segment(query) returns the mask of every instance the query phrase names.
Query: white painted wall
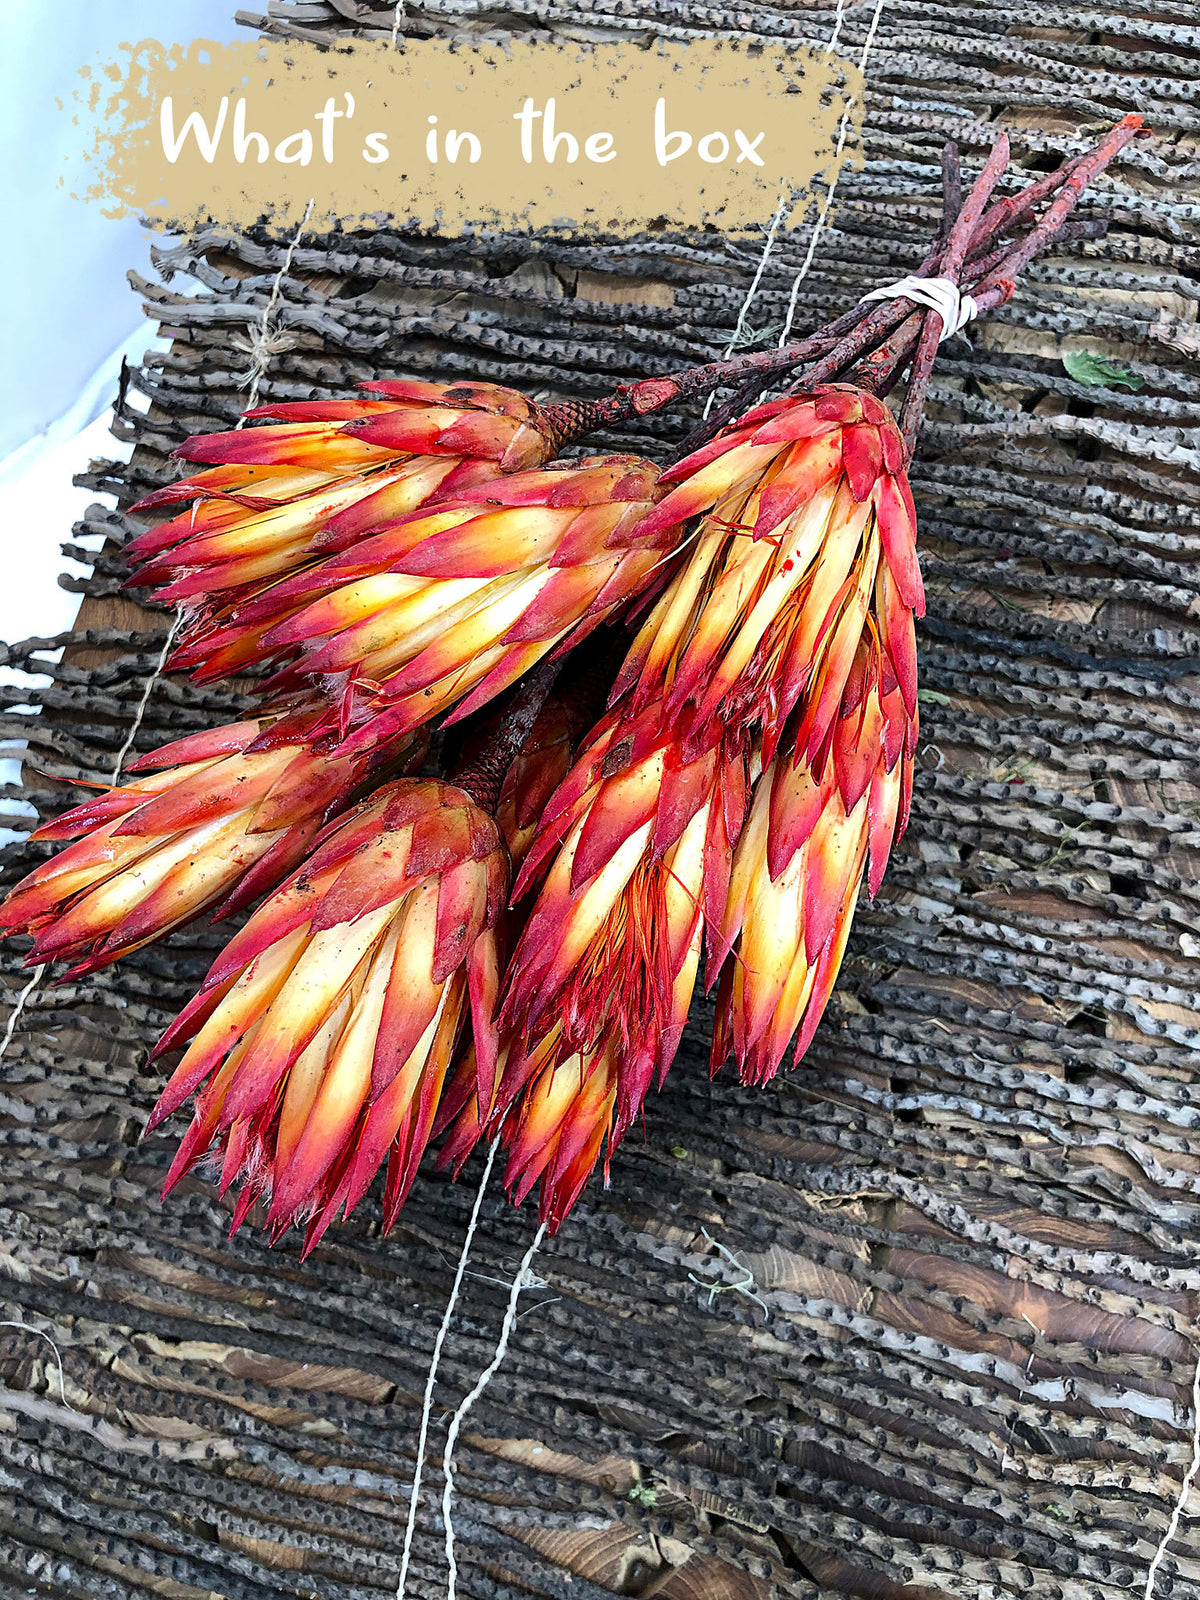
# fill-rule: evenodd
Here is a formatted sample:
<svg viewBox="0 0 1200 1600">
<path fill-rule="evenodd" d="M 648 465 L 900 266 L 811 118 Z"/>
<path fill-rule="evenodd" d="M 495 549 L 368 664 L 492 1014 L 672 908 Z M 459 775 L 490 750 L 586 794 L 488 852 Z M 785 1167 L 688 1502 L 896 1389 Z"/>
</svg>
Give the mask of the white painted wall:
<svg viewBox="0 0 1200 1600">
<path fill-rule="evenodd" d="M 202 37 L 228 41 L 243 32 L 232 23 L 237 0 L 54 0 L 0 0 L 0 188 L 6 217 L 21 217 L 21 243 L 0 253 L 1 302 L 17 314 L 0 319 L 0 568 L 0 638 L 10 640 L 62 631 L 73 619 L 79 599 L 56 586 L 66 563 L 58 548 L 93 495 L 72 487 L 70 479 L 96 455 L 121 458 L 127 453 L 107 431 L 107 414 L 115 398 L 121 355 L 139 361 L 154 334 L 125 278 L 131 266 L 149 275 L 149 236 L 134 219 L 111 220 L 97 206 L 74 199 L 61 179 L 79 138 L 69 100 L 82 66 L 116 59 L 120 44 L 151 37 L 168 43 Z"/>
</svg>

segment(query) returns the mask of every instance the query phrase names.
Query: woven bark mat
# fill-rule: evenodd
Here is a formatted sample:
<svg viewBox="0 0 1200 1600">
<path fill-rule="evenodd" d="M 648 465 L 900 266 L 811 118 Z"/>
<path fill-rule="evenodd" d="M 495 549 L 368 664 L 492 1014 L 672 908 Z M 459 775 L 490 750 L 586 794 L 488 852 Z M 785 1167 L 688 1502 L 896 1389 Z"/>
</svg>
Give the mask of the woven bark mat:
<svg viewBox="0 0 1200 1600">
<path fill-rule="evenodd" d="M 761 1091 L 706 1076 L 707 1007 L 646 1121 L 539 1258 L 505 1366 L 477 1405 L 459 1454 L 460 1592 L 470 1597 L 653 1595 L 660 1600 L 1140 1597 L 1190 1458 L 1200 1258 L 1200 923 L 1199 332 L 1200 29 L 1185 0 L 1053 6 L 887 2 L 868 65 L 867 165 L 849 174 L 801 295 L 799 326 L 822 319 L 916 262 L 939 205 L 938 151 L 953 134 L 971 166 L 1003 124 L 1023 166 L 1044 170 L 1082 133 L 1138 108 L 1154 127 L 1083 206 L 1110 229 L 1036 264 L 1012 305 L 943 350 L 914 477 L 930 606 L 921 635 L 923 741 L 912 825 L 875 907 L 863 907 L 839 992 L 803 1066 Z M 305 1263 L 248 1230 L 226 1242 L 227 1211 L 202 1182 L 156 1199 L 178 1128 L 138 1140 L 160 1080 L 146 1047 L 199 982 L 222 936 L 200 927 L 76 985 L 37 984 L 17 1019 L 0 1078 L 1 1317 L 0 1417 L 0 1593 L 357 1600 L 395 1592 L 424 1375 L 474 1190 L 425 1173 L 391 1237 L 368 1202 Z M 377 374 L 480 375 L 550 395 L 593 392 L 723 350 L 754 272 L 755 252 L 712 235 L 433 239 L 400 229 L 301 239 L 282 290 L 264 401 L 327 396 Z M 232 695 L 152 677 L 168 622 L 117 594 L 127 518 L 95 507 L 82 531 L 105 534 L 72 635 L 8 646 L 7 664 L 44 673 L 41 688 L 7 691 L 3 735 L 30 741 L 23 785 L 5 791 L 11 827 L 69 803 L 64 777 L 106 778 L 142 706 L 136 750 L 234 713 Z M 95 464 L 87 481 L 128 501 L 176 472 L 167 455 L 185 435 L 230 426 L 244 400 L 245 336 L 264 308 L 287 241 L 212 229 L 156 254 L 157 279 L 134 283 L 173 342 L 130 380 L 150 412 L 121 404 L 115 431 L 137 443 L 131 467 Z M 401 9 L 401 33 L 539 31 L 585 39 L 711 36 L 827 40 L 834 5 L 456 0 Z M 493 1352 L 510 1278 L 535 1226 L 496 1191 L 485 1203 L 466 1299 L 446 1347 L 432 1439 Z M 317 41 L 390 34 L 394 12 L 376 0 L 280 0 L 248 25 Z M 801 227 L 771 256 L 749 322 L 777 327 L 808 237 Z M 1186 1518 L 1156 1575 L 1157 1596 L 1200 1597 L 1200 1558 Z M 422 1509 L 409 1594 L 444 1593 L 441 1529 L 430 1499 Z M 1137 363 L 1138 391 L 1079 385 L 1062 367 L 1069 348 Z M 601 441 L 661 454 L 679 424 L 658 420 Z M 857 57 L 873 7 L 847 6 L 839 46 Z M 18 844 L 2 856 L 7 881 L 40 857 Z M 0 971 L 11 1001 L 27 980 L 10 950 Z"/>
</svg>

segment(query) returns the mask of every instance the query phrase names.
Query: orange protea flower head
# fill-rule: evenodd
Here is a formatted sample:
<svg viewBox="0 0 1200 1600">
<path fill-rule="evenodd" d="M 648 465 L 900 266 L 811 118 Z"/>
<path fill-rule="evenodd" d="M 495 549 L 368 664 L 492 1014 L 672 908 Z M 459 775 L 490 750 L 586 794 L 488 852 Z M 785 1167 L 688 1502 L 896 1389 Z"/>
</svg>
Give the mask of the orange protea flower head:
<svg viewBox="0 0 1200 1600">
<path fill-rule="evenodd" d="M 611 711 L 593 734 L 571 773 L 547 805 L 536 840 L 517 879 L 516 896 L 543 879 L 509 969 L 503 1015 L 528 1046 L 554 1022 L 562 1027 L 562 1051 L 590 1055 L 613 1036 L 623 1060 L 642 1059 L 664 1072 L 674 1052 L 694 977 L 694 961 L 706 908 L 717 915 L 723 906 L 733 843 L 741 829 L 746 803 L 745 755 L 736 742 L 689 761 L 681 755 L 687 729 L 664 728 L 653 707 L 635 720 Z"/>
<path fill-rule="evenodd" d="M 496 821 L 506 841 L 514 870 L 520 868 L 537 836 L 540 819 L 550 798 L 571 770 L 573 750 L 584 725 L 595 712 L 608 676 L 600 669 L 571 675 L 568 685 L 556 684 L 507 770 L 495 810 Z M 480 1104 L 479 1066 L 473 1049 L 462 1053 L 446 1086 L 434 1128 L 434 1138 L 451 1129 L 437 1161 L 439 1166 L 453 1165 L 455 1177 L 484 1133 Z M 501 1040 L 496 1079 L 490 1096 L 485 1086 L 484 1108 L 492 1127 L 497 1125 L 526 1080 L 517 1068 L 518 1056 Z M 521 931 L 527 907 L 523 901 L 506 912 L 498 930 L 502 946 L 512 942 Z"/>
<path fill-rule="evenodd" d="M 176 658 L 176 665 L 202 665 L 198 679 L 262 661 L 286 663 L 266 687 L 277 693 L 317 682 L 330 694 L 343 691 L 337 717 L 351 749 L 372 747 L 452 709 L 456 721 L 496 697 L 552 650 L 575 642 L 638 593 L 662 561 L 657 544 L 671 545 L 676 533 L 669 526 L 657 540 L 644 540 L 637 525 L 655 503 L 658 470 L 635 456 L 588 457 L 500 478 L 397 519 L 392 525 L 240 603 L 227 626 L 200 631 Z"/>
<path fill-rule="evenodd" d="M 663 726 L 652 709 L 629 721 L 617 710 L 601 721 L 568 777 L 551 797 L 515 888 L 517 898 L 541 881 L 509 966 L 500 1015 L 504 1049 L 495 1101 L 467 1107 L 447 1149 L 456 1160 L 482 1127 L 499 1128 L 510 1151 L 509 1181 L 518 1197 L 541 1177 L 543 1218 L 561 1222 L 607 1141 L 611 1152 L 635 1121 L 653 1081 L 662 1082 L 679 1045 L 699 964 L 706 907 L 714 917 L 723 910 L 733 843 L 742 827 L 746 800 L 745 755 L 734 741 L 689 762 L 682 755 L 682 732 Z"/>
<path fill-rule="evenodd" d="M 151 1119 L 151 1129 L 198 1091 L 193 1120 L 167 1177 L 166 1191 L 199 1162 L 220 1157 L 222 1191 L 240 1180 L 235 1228 L 257 1199 L 268 1203 L 267 1224 L 275 1235 L 304 1222 L 308 1249 L 340 1212 L 353 1210 L 386 1160 L 385 1225 L 390 1226 L 406 1196 L 432 1127 L 445 1074 L 469 1009 L 481 1071 L 495 1080 L 491 1006 L 497 980 L 494 930 L 507 892 L 509 863 L 495 823 L 464 789 L 442 781 L 411 779 L 390 783 L 322 834 L 307 864 L 259 908 L 214 964 L 202 989 L 161 1041 L 159 1052 L 189 1044 Z"/>
<path fill-rule="evenodd" d="M 591 1055 L 562 1057 L 553 1033 L 541 1041 L 536 1052 L 507 1063 L 500 1090 L 500 1103 L 513 1107 L 501 1125 L 508 1152 L 504 1181 L 513 1202 L 518 1205 L 540 1181 L 539 1220 L 556 1233 L 586 1184 L 604 1151 L 606 1184 L 609 1159 L 635 1118 L 621 1109 L 621 1064 L 611 1041 Z"/>
<path fill-rule="evenodd" d="M 758 407 L 662 476 L 671 489 L 641 527 L 652 538 L 671 522 L 699 515 L 690 550 L 647 618 L 619 675 L 613 696 L 628 693 L 634 710 L 661 699 L 667 717 L 695 707 L 689 750 L 698 749 L 724 725 L 761 728 L 765 759 L 770 760 L 789 717 L 803 698 L 812 716 L 804 740 L 815 751 L 827 738 L 865 629 L 872 626 L 911 712 L 915 705 L 916 683 L 912 615 L 923 613 L 923 596 L 915 545 L 915 515 L 904 469 L 904 445 L 886 407 L 871 395 L 840 384 Z"/>
<path fill-rule="evenodd" d="M 296 867 L 324 824 L 346 807 L 362 782 L 386 760 L 400 768 L 421 758 L 423 746 L 411 740 L 378 757 L 322 755 L 305 741 L 305 729 L 324 714 L 311 706 L 293 711 L 285 733 L 276 718 L 264 716 L 184 737 L 130 764 L 134 780 L 106 790 L 36 830 L 33 839 L 76 841 L 17 884 L 0 907 L 0 930 L 35 936 L 29 962 L 73 960 L 72 977 L 91 971 L 143 946 L 206 911 L 216 918 L 230 915 L 281 882 Z"/>
<path fill-rule="evenodd" d="M 145 497 L 134 511 L 191 500 L 190 509 L 132 539 L 125 551 L 138 567 L 134 583 L 158 587 L 166 600 L 194 607 L 217 600 L 227 608 L 237 596 L 303 567 L 319 553 L 380 528 L 424 504 L 505 472 L 537 465 L 554 453 L 550 433 L 540 429 L 538 407 L 518 392 L 486 383 L 375 382 L 360 386 L 375 397 L 262 406 L 245 415 L 267 425 L 189 438 L 176 453 L 187 461 L 212 464 L 206 470 Z"/>
<path fill-rule="evenodd" d="M 736 847 L 724 915 L 709 935 L 709 981 L 722 966 L 712 1053 L 714 1071 L 732 1052 L 744 1082 L 764 1082 L 777 1072 L 789 1042 L 796 1035 L 795 1061 L 806 1051 L 831 993 L 844 954 L 860 887 L 865 874 L 872 899 L 878 891 L 893 841 L 903 834 L 908 820 L 918 728 L 917 712 L 910 715 L 883 648 L 872 638 L 861 644 L 839 705 L 822 765 L 816 766 L 803 750 L 781 751 L 756 783 L 749 821 Z"/>
</svg>

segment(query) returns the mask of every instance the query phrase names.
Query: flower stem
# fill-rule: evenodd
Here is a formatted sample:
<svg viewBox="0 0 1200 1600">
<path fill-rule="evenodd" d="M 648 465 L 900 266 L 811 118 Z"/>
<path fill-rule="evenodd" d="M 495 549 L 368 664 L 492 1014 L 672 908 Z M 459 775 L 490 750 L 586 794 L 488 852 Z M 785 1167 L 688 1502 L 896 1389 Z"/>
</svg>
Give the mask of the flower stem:
<svg viewBox="0 0 1200 1600">
<path fill-rule="evenodd" d="M 961 276 L 969 247 L 984 217 L 986 205 L 1009 161 L 1010 148 L 1007 136 L 1002 132 L 952 225 L 939 268 L 940 275 L 957 283 Z M 910 456 L 923 409 L 925 394 L 943 332 L 943 318 L 935 309 L 925 316 L 913 361 L 912 372 L 900 419 L 900 429 Z"/>
<path fill-rule="evenodd" d="M 482 739 L 450 781 L 465 792 L 489 815 L 495 812 L 509 767 L 526 742 L 560 671 L 562 664 L 560 660 L 551 658 L 542 661 L 521 679 L 510 701 L 488 727 Z"/>
<path fill-rule="evenodd" d="M 560 446 L 604 426 L 611 426 L 734 386 L 736 396 L 689 436 L 681 453 L 686 454 L 715 435 L 781 375 L 802 368 L 805 388 L 851 373 L 883 392 L 895 383 L 909 360 L 914 366 L 902 414 L 902 427 L 910 448 L 919 423 L 941 332 L 941 315 L 902 296 L 885 302 L 861 302 L 806 338 L 777 349 L 746 354 L 619 387 L 612 395 L 589 402 L 570 402 L 542 407 L 541 422 Z M 943 215 L 937 239 L 913 277 L 943 276 L 958 284 L 974 282 L 973 295 L 981 312 L 1003 303 L 1012 295 L 1018 274 L 1038 252 L 1064 231 L 1069 215 L 1087 186 L 1141 130 L 1142 118 L 1134 113 L 1115 125 L 1094 149 L 1035 180 L 1017 195 L 987 204 L 1008 162 L 1008 139 L 1002 133 L 963 205 L 957 148 L 951 145 L 943 153 Z M 1051 203 L 1024 236 L 999 248 L 992 242 L 1027 222 L 1044 199 Z M 1095 224 L 1071 230 L 1095 237 Z"/>
</svg>

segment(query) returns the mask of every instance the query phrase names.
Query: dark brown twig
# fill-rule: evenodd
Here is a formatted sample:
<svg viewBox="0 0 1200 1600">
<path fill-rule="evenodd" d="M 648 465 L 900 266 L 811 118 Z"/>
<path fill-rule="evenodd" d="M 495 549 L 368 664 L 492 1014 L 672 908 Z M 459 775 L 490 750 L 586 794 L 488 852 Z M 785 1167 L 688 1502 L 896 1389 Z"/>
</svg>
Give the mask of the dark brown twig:
<svg viewBox="0 0 1200 1600">
<path fill-rule="evenodd" d="M 949 139 L 943 148 L 941 159 L 943 210 L 938 236 L 939 245 L 946 241 L 962 207 L 961 165 L 959 147 L 955 141 Z"/>
</svg>

